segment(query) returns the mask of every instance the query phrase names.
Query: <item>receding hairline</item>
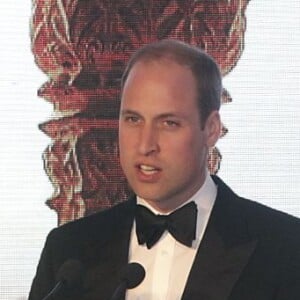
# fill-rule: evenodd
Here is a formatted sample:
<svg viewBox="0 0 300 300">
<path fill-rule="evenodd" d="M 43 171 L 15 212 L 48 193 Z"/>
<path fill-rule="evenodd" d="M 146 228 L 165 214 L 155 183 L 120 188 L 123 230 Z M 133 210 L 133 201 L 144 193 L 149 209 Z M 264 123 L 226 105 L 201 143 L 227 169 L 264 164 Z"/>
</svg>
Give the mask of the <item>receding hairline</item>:
<svg viewBox="0 0 300 300">
<path fill-rule="evenodd" d="M 150 65 L 157 65 L 166 66 L 175 65 L 183 68 L 187 70 L 191 74 L 193 79 L 194 79 L 195 85 L 197 85 L 196 79 L 191 68 L 189 64 L 181 63 L 179 62 L 170 55 L 171 56 L 163 56 L 155 58 L 151 57 L 153 56 L 142 57 L 136 61 L 134 63 L 131 67 L 127 74 L 126 79 L 123 83 L 122 87 L 123 89 L 131 73 L 139 66 L 143 67 L 144 66 L 146 67 Z"/>
<path fill-rule="evenodd" d="M 147 44 L 138 49 L 136 53 L 132 56 L 127 65 L 123 74 L 122 80 L 121 82 L 123 87 L 129 73 L 136 63 L 140 62 L 163 61 L 167 61 L 176 63 L 182 66 L 185 66 L 191 69 L 192 73 L 194 73 L 193 70 L 194 64 L 197 59 L 200 56 L 206 60 L 215 63 L 213 59 L 204 51 L 196 46 L 190 45 L 178 40 L 166 39 L 151 44 Z"/>
</svg>

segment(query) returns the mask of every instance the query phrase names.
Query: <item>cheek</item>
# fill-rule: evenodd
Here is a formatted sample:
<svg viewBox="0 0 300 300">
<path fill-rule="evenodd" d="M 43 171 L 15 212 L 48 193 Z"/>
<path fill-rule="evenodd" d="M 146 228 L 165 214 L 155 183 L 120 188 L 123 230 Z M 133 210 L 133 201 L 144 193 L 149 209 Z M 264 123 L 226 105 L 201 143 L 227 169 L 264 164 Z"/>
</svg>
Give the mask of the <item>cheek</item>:
<svg viewBox="0 0 300 300">
<path fill-rule="evenodd" d="M 125 169 L 129 166 L 131 165 L 135 155 L 137 147 L 137 139 L 135 135 L 127 130 L 120 130 L 119 133 L 119 152 L 120 162 L 123 169 Z"/>
<path fill-rule="evenodd" d="M 124 125 L 123 124 L 121 128 L 119 128 L 119 142 L 123 144 L 125 146 L 130 143 L 132 144 L 138 140 L 139 131 L 135 128 L 131 128 L 128 126 Z"/>
<path fill-rule="evenodd" d="M 182 168 L 194 169 L 197 170 L 203 167 L 204 164 L 206 164 L 207 148 L 201 138 L 195 138 L 195 135 L 190 135 L 185 137 L 185 138 L 172 143 L 171 141 L 166 143 L 166 147 L 168 147 L 169 153 L 172 153 L 172 158 L 173 162 L 177 162 L 178 166 Z"/>
<path fill-rule="evenodd" d="M 126 129 L 120 129 L 119 132 L 119 144 L 120 152 L 123 152 L 127 150 L 127 147 L 128 149 L 130 145 L 132 140 L 132 136 L 130 135 Z"/>
<path fill-rule="evenodd" d="M 163 138 L 165 148 L 169 150 L 169 152 L 173 152 L 174 154 L 179 155 L 185 156 L 194 155 L 195 153 L 199 153 L 203 147 L 201 140 L 202 139 L 196 138 L 194 137 L 198 136 L 192 132 L 187 132 L 189 133 L 182 134 L 178 136 L 172 137 L 174 136 L 168 137 Z"/>
<path fill-rule="evenodd" d="M 123 167 L 126 162 L 126 161 L 128 154 L 130 146 L 130 143 L 127 137 L 126 138 L 126 134 L 124 131 L 120 130 L 119 133 L 119 154 L 121 166 Z"/>
</svg>

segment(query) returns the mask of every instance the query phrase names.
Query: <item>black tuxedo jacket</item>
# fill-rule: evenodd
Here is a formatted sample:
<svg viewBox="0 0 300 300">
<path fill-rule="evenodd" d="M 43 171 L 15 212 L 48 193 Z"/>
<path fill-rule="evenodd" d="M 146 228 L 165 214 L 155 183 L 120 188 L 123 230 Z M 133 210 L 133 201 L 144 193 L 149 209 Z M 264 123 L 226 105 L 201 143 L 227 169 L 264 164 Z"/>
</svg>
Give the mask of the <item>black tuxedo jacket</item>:
<svg viewBox="0 0 300 300">
<path fill-rule="evenodd" d="M 221 300 L 300 300 L 300 223 L 298 219 L 237 196 L 218 177 L 212 177 L 218 186 L 218 192 L 216 201 L 204 236 L 195 259 L 186 284 L 182 299 Z M 53 230 L 48 236 L 31 289 L 29 300 L 40 300 L 55 286 L 55 275 L 62 264 L 70 258 L 78 259 L 86 266 L 86 271 L 83 288 L 74 295 L 61 299 L 100 300 L 109 300 L 118 283 L 118 273 L 127 264 L 130 235 L 134 217 L 135 198 L 103 212 L 69 223 Z"/>
</svg>

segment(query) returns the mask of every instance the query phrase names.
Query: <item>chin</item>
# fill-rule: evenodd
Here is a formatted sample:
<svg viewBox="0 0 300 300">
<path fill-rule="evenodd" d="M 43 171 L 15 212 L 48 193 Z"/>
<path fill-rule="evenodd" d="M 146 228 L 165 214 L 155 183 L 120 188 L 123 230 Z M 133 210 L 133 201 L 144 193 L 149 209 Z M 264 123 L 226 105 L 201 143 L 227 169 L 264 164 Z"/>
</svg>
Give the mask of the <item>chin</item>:
<svg viewBox="0 0 300 300">
<path fill-rule="evenodd" d="M 145 200 L 148 200 L 152 202 L 157 202 L 160 200 L 157 200 L 157 194 L 153 193 L 152 191 L 150 192 L 138 190 L 136 190 L 136 195 Z"/>
</svg>

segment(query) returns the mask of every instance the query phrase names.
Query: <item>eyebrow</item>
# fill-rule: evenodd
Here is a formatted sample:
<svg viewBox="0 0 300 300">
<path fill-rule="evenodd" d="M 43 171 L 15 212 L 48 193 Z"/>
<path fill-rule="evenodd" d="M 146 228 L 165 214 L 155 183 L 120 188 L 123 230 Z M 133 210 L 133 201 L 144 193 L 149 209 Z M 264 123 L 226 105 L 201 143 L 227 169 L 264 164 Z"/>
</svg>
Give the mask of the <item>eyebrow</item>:
<svg viewBox="0 0 300 300">
<path fill-rule="evenodd" d="M 175 114 L 175 113 L 170 112 L 168 113 L 163 113 L 156 116 L 155 115 L 155 119 L 162 119 L 172 117 L 184 119 L 184 117 L 180 115 Z M 136 111 L 129 109 L 125 109 L 120 112 L 120 116 L 123 116 L 129 114 L 138 116 L 143 118 L 143 116 L 139 113 Z"/>
<path fill-rule="evenodd" d="M 120 115 L 130 114 L 141 115 L 139 113 L 133 110 L 127 109 L 123 110 L 121 110 L 120 113 Z"/>
</svg>

